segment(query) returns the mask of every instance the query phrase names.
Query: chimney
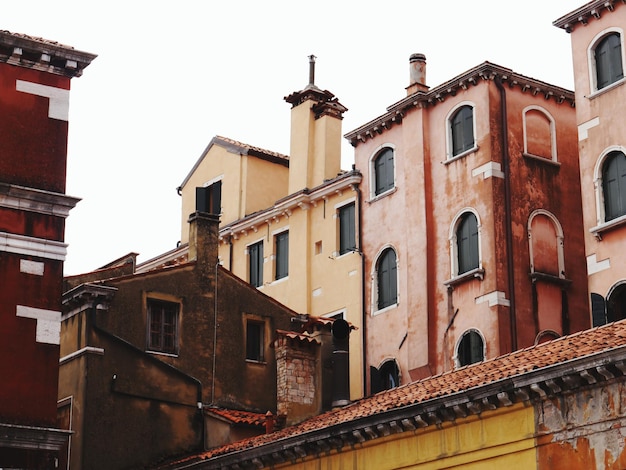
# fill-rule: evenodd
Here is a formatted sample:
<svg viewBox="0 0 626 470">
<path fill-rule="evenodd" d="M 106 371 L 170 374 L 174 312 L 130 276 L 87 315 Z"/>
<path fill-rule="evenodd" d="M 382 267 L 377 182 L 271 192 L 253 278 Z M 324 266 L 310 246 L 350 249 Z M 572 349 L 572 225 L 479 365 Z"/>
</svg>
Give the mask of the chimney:
<svg viewBox="0 0 626 470">
<path fill-rule="evenodd" d="M 411 55 L 409 60 L 410 64 L 410 83 L 407 88 L 407 95 L 410 95 L 419 91 L 423 92 L 428 91 L 428 86 L 426 86 L 426 58 L 424 54 L 419 53 L 415 53 Z"/>
<path fill-rule="evenodd" d="M 218 252 L 219 216 L 204 212 L 196 211 L 190 215 L 188 220 L 189 226 L 189 240 L 188 261 L 196 261 L 202 277 L 206 275 L 205 271 L 209 271 L 213 272 L 218 261 Z"/>
<path fill-rule="evenodd" d="M 349 344 L 350 326 L 346 320 L 342 319 L 336 319 L 333 323 L 331 328 L 333 349 L 332 354 L 332 407 L 344 406 L 350 403 L 349 364 Z"/>
</svg>

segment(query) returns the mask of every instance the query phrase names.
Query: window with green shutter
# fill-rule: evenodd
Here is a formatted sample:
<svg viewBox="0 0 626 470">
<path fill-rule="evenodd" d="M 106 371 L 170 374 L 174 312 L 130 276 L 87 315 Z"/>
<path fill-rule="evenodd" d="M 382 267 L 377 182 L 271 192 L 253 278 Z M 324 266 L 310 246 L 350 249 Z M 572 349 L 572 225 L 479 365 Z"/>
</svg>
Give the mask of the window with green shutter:
<svg viewBox="0 0 626 470">
<path fill-rule="evenodd" d="M 477 219 L 474 214 L 467 212 L 462 218 L 457 229 L 456 235 L 458 262 L 458 275 L 479 268 L 479 245 Z"/>
<path fill-rule="evenodd" d="M 377 305 L 379 310 L 395 304 L 397 303 L 397 265 L 396 254 L 394 250 L 388 247 L 380 256 L 377 266 L 378 300 Z"/>
<path fill-rule="evenodd" d="M 611 33 L 606 36 L 599 42 L 594 51 L 597 79 L 597 89 L 599 90 L 623 78 L 622 54 L 621 49 L 621 39 L 619 34 L 615 33 Z"/>
<path fill-rule="evenodd" d="M 605 217 L 605 222 L 609 221 L 621 216 L 626 215 L 626 156 L 621 151 L 613 151 L 608 156 L 603 165 L 602 180 L 604 201 Z"/>
<path fill-rule="evenodd" d="M 339 253 L 340 255 L 356 250 L 356 239 L 355 208 L 355 204 L 351 203 L 339 209 Z"/>
<path fill-rule="evenodd" d="M 473 148 L 474 146 L 473 112 L 473 107 L 466 105 L 458 109 L 450 119 L 450 129 L 452 149 L 452 155 L 453 157 Z"/>
<path fill-rule="evenodd" d="M 384 148 L 377 156 L 374 161 L 375 194 L 375 195 L 379 195 L 394 188 L 395 185 L 394 155 L 393 149 L 389 148 Z"/>
<path fill-rule="evenodd" d="M 288 276 L 288 266 L 289 244 L 289 232 L 285 231 L 275 236 L 275 279 L 277 280 Z"/>
<path fill-rule="evenodd" d="M 263 262 L 264 258 L 263 251 L 263 242 L 261 241 L 248 247 L 249 263 L 249 276 L 250 284 L 256 287 L 259 287 L 263 285 Z"/>
</svg>

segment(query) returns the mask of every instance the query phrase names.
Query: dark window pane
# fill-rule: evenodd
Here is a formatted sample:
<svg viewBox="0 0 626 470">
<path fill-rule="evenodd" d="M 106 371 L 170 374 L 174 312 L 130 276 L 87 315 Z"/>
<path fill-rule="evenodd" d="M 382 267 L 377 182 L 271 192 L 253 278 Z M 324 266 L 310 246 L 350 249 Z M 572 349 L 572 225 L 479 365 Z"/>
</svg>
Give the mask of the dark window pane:
<svg viewBox="0 0 626 470">
<path fill-rule="evenodd" d="M 397 303 L 397 272 L 396 255 L 393 249 L 386 249 L 380 257 L 377 269 L 378 285 L 378 309 L 382 309 L 393 304 Z"/>
<path fill-rule="evenodd" d="M 604 298 L 600 295 L 596 293 L 591 293 L 592 322 L 593 322 L 592 326 L 594 327 L 603 325 L 607 323 L 606 304 Z"/>
<path fill-rule="evenodd" d="M 474 214 L 468 212 L 462 219 L 457 230 L 458 267 L 458 274 L 462 274 L 466 272 L 470 271 L 479 267 L 478 244 L 478 233 L 477 220 Z"/>
<path fill-rule="evenodd" d="M 263 329 L 264 325 L 260 322 L 248 321 L 246 325 L 246 359 L 256 361 L 263 361 Z"/>
<path fill-rule="evenodd" d="M 170 353 L 177 353 L 177 340 L 178 320 L 179 304 L 170 302 L 148 299 L 147 303 L 149 320 L 148 349 L 155 351 Z"/>
<path fill-rule="evenodd" d="M 603 167 L 603 190 L 605 210 L 605 221 L 609 221 L 626 214 L 626 157 L 622 152 L 616 151 L 610 153 Z"/>
<path fill-rule="evenodd" d="M 276 265 L 275 272 L 275 279 L 280 279 L 288 276 L 288 257 L 289 243 L 288 232 L 279 233 L 275 238 L 276 247 L 275 254 Z"/>
<path fill-rule="evenodd" d="M 374 163 L 375 167 L 375 194 L 378 195 L 387 191 L 394 187 L 394 158 L 393 149 L 387 148 L 380 153 L 376 158 Z"/>
<path fill-rule="evenodd" d="M 263 285 L 263 242 L 259 242 L 250 246 L 249 247 L 249 262 L 250 284 L 256 287 L 259 287 Z"/>
<path fill-rule="evenodd" d="M 217 215 L 221 213 L 221 192 L 222 182 L 218 181 L 209 186 L 196 188 L 196 211 L 209 213 Z"/>
<path fill-rule="evenodd" d="M 455 156 L 460 154 L 474 147 L 473 114 L 473 109 L 469 106 L 463 106 L 455 113 L 451 120 L 452 150 L 452 155 Z"/>
<path fill-rule="evenodd" d="M 355 230 L 356 226 L 355 221 L 355 204 L 349 204 L 349 205 L 341 207 L 339 211 L 340 247 L 340 255 L 356 249 L 356 243 Z"/>
<path fill-rule="evenodd" d="M 597 88 L 601 89 L 623 78 L 622 56 L 621 49 L 621 42 L 620 37 L 616 32 L 608 35 L 599 42 L 595 50 L 595 56 L 597 80 Z"/>
<path fill-rule="evenodd" d="M 463 335 L 458 348 L 458 359 L 460 366 L 464 366 L 484 360 L 484 346 L 482 338 L 476 331 L 469 331 Z"/>
</svg>

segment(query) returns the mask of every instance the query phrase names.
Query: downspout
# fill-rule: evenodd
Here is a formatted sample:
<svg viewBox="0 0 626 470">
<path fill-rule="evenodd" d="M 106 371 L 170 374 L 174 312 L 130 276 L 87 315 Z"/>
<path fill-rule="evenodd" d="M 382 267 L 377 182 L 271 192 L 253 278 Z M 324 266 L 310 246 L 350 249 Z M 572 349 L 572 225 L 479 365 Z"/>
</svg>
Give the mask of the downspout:
<svg viewBox="0 0 626 470">
<path fill-rule="evenodd" d="M 358 221 L 357 225 L 358 229 L 358 240 L 357 251 L 361 258 L 361 304 L 362 326 L 362 346 L 363 382 L 363 396 L 367 396 L 367 374 L 368 370 L 367 363 L 367 342 L 366 327 L 367 323 L 365 289 L 366 285 L 365 262 L 365 256 L 362 247 L 362 194 L 359 185 L 354 185 L 353 188 L 357 194 L 358 210 Z M 353 164 L 353 171 L 355 170 L 355 166 Z"/>
<path fill-rule="evenodd" d="M 500 93 L 501 115 L 502 145 L 505 201 L 504 199 L 505 215 L 505 233 L 507 256 L 507 266 L 509 297 L 510 306 L 509 307 L 510 320 L 511 350 L 513 351 L 517 350 L 517 336 L 516 315 L 514 271 L 513 246 L 512 222 L 511 209 L 510 167 L 510 161 L 508 137 L 507 105 L 506 100 L 506 92 L 501 80 L 500 76 L 496 76 L 494 81 Z"/>
<path fill-rule="evenodd" d="M 218 278 L 219 260 L 215 267 L 215 275 L 214 298 L 214 324 L 213 347 L 212 376 L 211 385 L 211 405 L 214 405 L 215 401 L 215 391 L 216 369 L 217 340 L 218 318 Z"/>
</svg>

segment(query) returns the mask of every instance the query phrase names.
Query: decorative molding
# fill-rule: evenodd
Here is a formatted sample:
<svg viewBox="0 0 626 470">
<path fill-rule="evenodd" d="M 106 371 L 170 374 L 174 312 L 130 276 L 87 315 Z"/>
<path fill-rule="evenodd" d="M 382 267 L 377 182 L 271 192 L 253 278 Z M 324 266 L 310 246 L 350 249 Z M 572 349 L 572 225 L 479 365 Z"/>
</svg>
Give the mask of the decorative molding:
<svg viewBox="0 0 626 470">
<path fill-rule="evenodd" d="M 504 179 L 504 174 L 501 168 L 501 164 L 498 162 L 491 161 L 472 170 L 472 177 L 478 176 L 482 174 L 484 180 L 490 177 L 495 177 Z"/>
<path fill-rule="evenodd" d="M 81 200 L 78 198 L 59 193 L 4 183 L 0 183 L 0 207 L 28 211 L 43 214 L 67 218 L 71 209 Z"/>
<path fill-rule="evenodd" d="M 479 304 L 481 303 L 488 302 L 488 306 L 490 307 L 499 306 L 497 305 L 503 306 L 510 307 L 510 301 L 506 298 L 506 294 L 501 291 L 493 291 L 489 293 L 475 298 L 475 304 Z"/>
<path fill-rule="evenodd" d="M 35 275 L 42 276 L 44 275 L 45 267 L 45 263 L 24 259 L 20 259 L 20 272 L 22 273 Z"/>
<path fill-rule="evenodd" d="M 16 80 L 16 89 L 17 91 L 49 98 L 49 102 L 48 117 L 54 119 L 65 121 L 69 121 L 69 90 L 39 84 L 20 80 Z"/>
<path fill-rule="evenodd" d="M 19 305 L 16 305 L 16 313 L 17 317 L 34 319 L 37 320 L 36 331 L 36 341 L 39 343 L 60 345 L 60 339 L 61 312 Z"/>
<path fill-rule="evenodd" d="M 4 232 L 0 232 L 0 252 L 6 252 L 28 256 L 34 256 L 53 260 L 64 261 L 67 253 L 67 244 L 61 242 L 9 233 Z"/>
<path fill-rule="evenodd" d="M 67 355 L 59 359 L 59 365 L 62 365 L 72 360 L 87 354 L 93 354 L 103 356 L 106 351 L 102 348 L 87 346 L 83 348 Z"/>
<path fill-rule="evenodd" d="M 578 141 L 582 141 L 588 138 L 588 130 L 599 125 L 600 123 L 599 117 L 596 117 L 588 121 L 578 125 Z"/>
<path fill-rule="evenodd" d="M 594 254 L 587 256 L 586 261 L 587 259 L 587 267 L 588 277 L 594 274 L 605 270 L 610 269 L 611 265 L 610 264 L 610 257 L 600 261 L 597 261 L 595 252 Z"/>
</svg>

